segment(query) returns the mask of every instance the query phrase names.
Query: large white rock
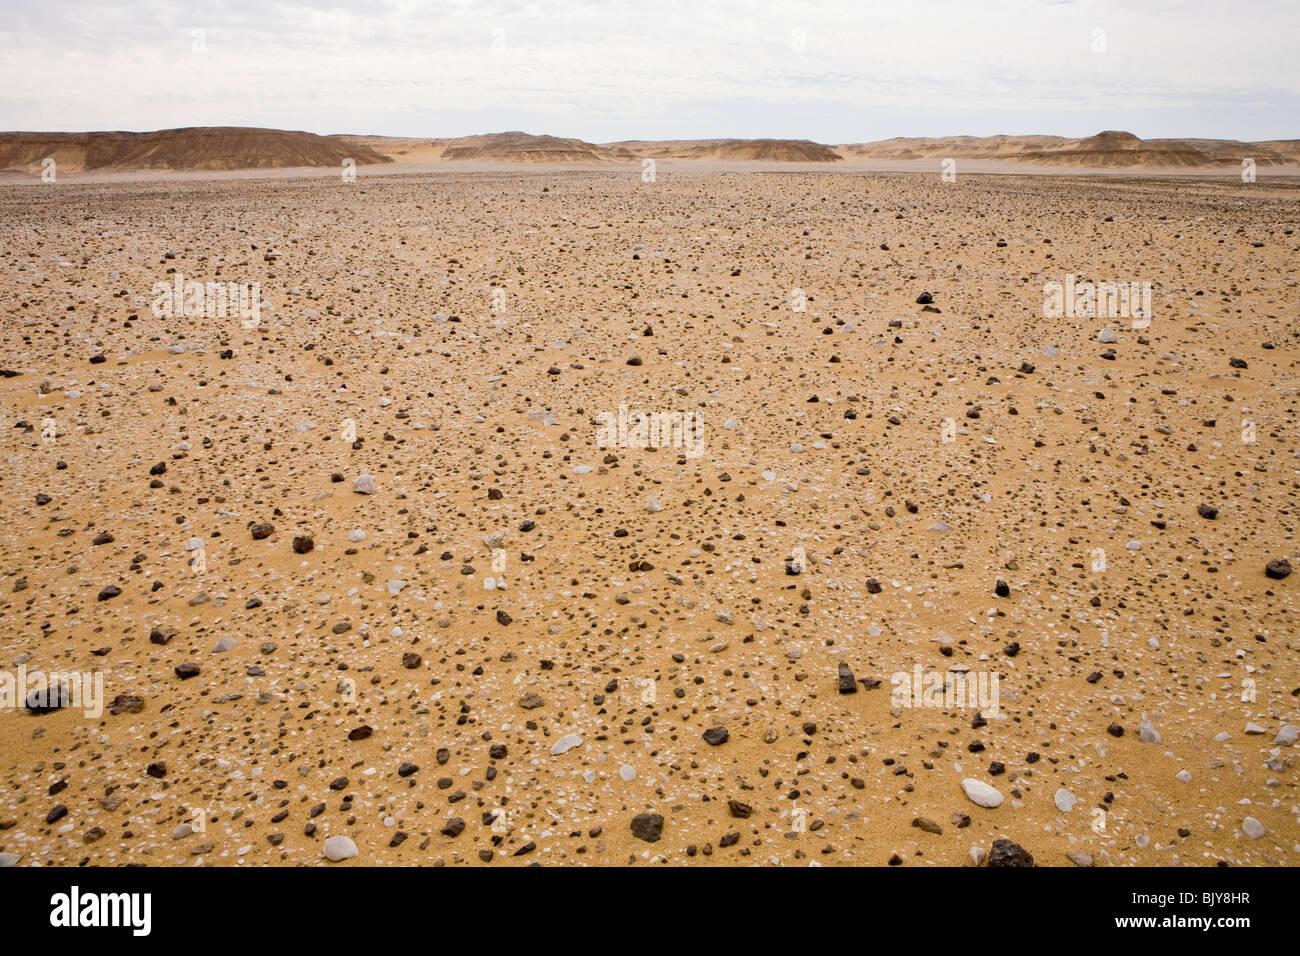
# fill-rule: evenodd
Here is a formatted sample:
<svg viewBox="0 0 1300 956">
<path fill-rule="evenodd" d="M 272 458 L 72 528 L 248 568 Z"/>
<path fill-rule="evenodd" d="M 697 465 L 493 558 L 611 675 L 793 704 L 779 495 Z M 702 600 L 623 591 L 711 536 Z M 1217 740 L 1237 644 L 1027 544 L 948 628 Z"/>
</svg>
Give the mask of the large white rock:
<svg viewBox="0 0 1300 956">
<path fill-rule="evenodd" d="M 1003 795 L 995 788 L 988 784 L 973 778 L 965 778 L 960 782 L 969 800 L 980 806 L 988 808 L 996 808 L 1001 805 L 1004 799 Z"/>
<path fill-rule="evenodd" d="M 325 840 L 323 847 L 323 853 L 329 860 L 336 862 L 356 857 L 359 852 L 353 840 L 346 836 L 334 836 Z"/>
<path fill-rule="evenodd" d="M 1242 830 L 1249 839 L 1258 839 L 1264 836 L 1267 831 L 1263 824 L 1255 818 L 1247 816 L 1243 821 Z"/>
<path fill-rule="evenodd" d="M 367 495 L 372 495 L 376 493 L 375 480 L 373 477 L 367 474 L 362 474 L 355 479 L 354 484 L 354 492 Z"/>
<path fill-rule="evenodd" d="M 1063 788 L 1058 788 L 1053 799 L 1058 810 L 1063 813 L 1068 813 L 1074 808 L 1076 800 L 1075 796 Z"/>
<path fill-rule="evenodd" d="M 552 755 L 560 755 L 582 744 L 584 739 L 579 735 L 570 733 L 560 738 L 552 747 L 550 751 Z"/>
<path fill-rule="evenodd" d="M 1287 746 L 1294 745 L 1300 737 L 1300 728 L 1292 724 L 1288 724 L 1283 726 L 1275 738 L 1275 743 L 1281 745 Z"/>
</svg>

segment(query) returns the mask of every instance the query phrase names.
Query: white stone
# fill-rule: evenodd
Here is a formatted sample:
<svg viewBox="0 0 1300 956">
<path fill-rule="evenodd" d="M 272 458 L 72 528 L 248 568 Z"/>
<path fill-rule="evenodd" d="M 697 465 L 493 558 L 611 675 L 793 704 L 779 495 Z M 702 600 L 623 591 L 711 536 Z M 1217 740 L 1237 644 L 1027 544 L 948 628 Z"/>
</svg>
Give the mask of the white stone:
<svg viewBox="0 0 1300 956">
<path fill-rule="evenodd" d="M 1053 799 L 1058 810 L 1063 813 L 1068 813 L 1074 808 L 1076 801 L 1075 796 L 1063 788 L 1058 788 Z"/>
<path fill-rule="evenodd" d="M 1247 816 L 1242 823 L 1242 830 L 1244 834 L 1252 840 L 1261 838 L 1267 833 L 1266 828 L 1257 819 Z"/>
<path fill-rule="evenodd" d="M 347 537 L 350 542 L 357 543 L 364 541 L 366 539 L 366 535 L 364 531 L 358 529 L 349 532 Z"/>
<path fill-rule="evenodd" d="M 323 853 L 329 860 L 336 862 L 356 857 L 359 852 L 353 840 L 346 836 L 333 836 L 324 841 Z"/>
<path fill-rule="evenodd" d="M 582 744 L 584 739 L 576 734 L 570 733 L 560 738 L 551 748 L 551 755 L 560 755 Z"/>
<path fill-rule="evenodd" d="M 635 770 L 629 765 L 624 765 L 620 768 L 619 775 L 625 781 L 632 781 L 636 776 Z"/>
<path fill-rule="evenodd" d="M 1275 738 L 1275 743 L 1281 745 L 1287 746 L 1294 745 L 1300 737 L 1300 728 L 1292 724 L 1288 724 L 1283 726 Z"/>
<path fill-rule="evenodd" d="M 374 478 L 366 473 L 357 477 L 354 483 L 354 492 L 367 495 L 373 495 L 376 491 Z"/>
<path fill-rule="evenodd" d="M 1183 783 L 1190 783 L 1192 779 L 1190 772 L 1183 768 L 1176 776 L 1177 780 Z"/>
<path fill-rule="evenodd" d="M 1266 733 L 1266 729 L 1252 722 L 1248 722 L 1245 727 L 1245 733 L 1250 734 L 1262 734 Z"/>
<path fill-rule="evenodd" d="M 399 579 L 388 580 L 386 587 L 390 595 L 396 596 L 407 586 L 407 582 Z"/>
<path fill-rule="evenodd" d="M 1099 343 L 1108 344 L 1113 344 L 1118 341 L 1116 331 L 1110 327 L 1105 327 L 1099 333 L 1097 339 Z"/>
<path fill-rule="evenodd" d="M 662 506 L 657 497 L 653 496 L 647 497 L 645 506 L 647 511 L 652 513 L 656 513 L 662 511 Z"/>
<path fill-rule="evenodd" d="M 1003 795 L 995 788 L 988 784 L 973 778 L 965 778 L 960 782 L 969 800 L 980 806 L 988 808 L 996 808 L 1001 805 L 1004 799 Z"/>
<path fill-rule="evenodd" d="M 1161 736 L 1149 720 L 1143 720 L 1140 725 L 1139 732 L 1139 740 L 1142 742 L 1160 744 L 1164 743 Z"/>
</svg>

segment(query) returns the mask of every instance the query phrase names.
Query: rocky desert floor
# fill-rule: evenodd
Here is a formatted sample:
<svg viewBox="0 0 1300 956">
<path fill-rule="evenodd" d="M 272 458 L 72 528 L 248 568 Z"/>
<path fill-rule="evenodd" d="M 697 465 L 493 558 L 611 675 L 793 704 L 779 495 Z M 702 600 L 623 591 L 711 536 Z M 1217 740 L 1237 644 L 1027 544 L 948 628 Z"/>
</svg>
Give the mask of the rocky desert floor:
<svg viewBox="0 0 1300 956">
<path fill-rule="evenodd" d="M 102 677 L 103 707 L 28 708 L 12 691 L 0 715 L 0 854 L 16 865 L 988 865 L 1293 865 L 1300 863 L 1299 680 L 1296 554 L 1299 183 L 1208 180 L 775 172 L 661 172 L 653 183 L 634 168 L 334 177 L 12 185 L 0 189 L 0 444 L 0 671 Z M 1043 286 L 1066 277 L 1152 285 L 1153 321 L 1137 330 L 1126 317 L 1045 317 Z M 259 283 L 261 316 L 155 315 L 155 283 Z M 601 413 L 694 414 L 697 442 L 602 441 Z M 996 676 L 997 704 L 901 699 L 897 674 Z"/>
</svg>

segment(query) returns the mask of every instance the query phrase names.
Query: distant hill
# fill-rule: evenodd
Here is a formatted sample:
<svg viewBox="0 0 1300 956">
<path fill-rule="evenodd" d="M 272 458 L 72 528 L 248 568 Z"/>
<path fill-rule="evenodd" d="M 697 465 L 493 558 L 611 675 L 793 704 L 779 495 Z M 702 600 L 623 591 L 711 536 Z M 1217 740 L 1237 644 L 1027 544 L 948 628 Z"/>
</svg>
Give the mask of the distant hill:
<svg viewBox="0 0 1300 956">
<path fill-rule="evenodd" d="M 1078 139 L 1044 135 L 972 137 L 900 138 L 832 147 L 807 140 L 739 139 L 628 141 L 598 144 L 576 139 L 514 131 L 454 138 L 409 138 L 343 134 L 325 136 L 299 131 L 236 127 L 197 127 L 146 132 L 0 132 L 0 173 L 38 175 L 45 157 L 53 157 L 60 173 L 144 170 L 248 170 L 302 167 L 338 167 L 349 157 L 359 166 L 392 163 L 413 165 L 463 162 L 592 166 L 637 164 L 642 158 L 711 162 L 834 163 L 844 160 L 896 161 L 950 157 L 1068 167 L 1170 169 L 1240 165 L 1245 157 L 1262 166 L 1300 166 L 1300 139 L 1251 143 L 1210 139 L 1141 139 L 1129 132 L 1109 131 Z"/>
<path fill-rule="evenodd" d="M 306 132 L 237 127 L 198 127 L 147 132 L 100 132 L 72 133 L 22 132 L 0 133 L 0 170 L 38 172 L 45 157 L 53 157 L 60 172 L 137 170 L 223 170 L 326 166 L 340 166 L 344 158 L 352 157 L 358 165 L 389 163 L 390 158 L 367 148 L 352 148 L 332 138 Z"/>
<path fill-rule="evenodd" d="M 611 147 L 624 149 L 640 157 L 719 161 L 816 162 L 838 162 L 843 158 L 830 147 L 805 140 L 752 139 L 719 139 L 713 140 L 663 141 L 628 141 L 606 144 Z"/>
<path fill-rule="evenodd" d="M 603 146 L 576 139 L 512 131 L 500 133 L 441 139 L 420 139 L 338 135 L 338 140 L 371 148 L 397 162 L 416 163 L 455 162 L 462 161 L 525 164 L 559 164 L 598 165 L 636 162 L 640 157 L 615 146 Z"/>
<path fill-rule="evenodd" d="M 369 147 L 399 162 L 424 163 L 467 161 L 515 163 L 561 163 L 582 165 L 637 162 L 644 157 L 719 161 L 838 162 L 842 158 L 829 147 L 806 140 L 757 139 L 753 140 L 725 139 L 685 141 L 631 141 L 597 144 L 580 140 L 512 131 L 508 132 L 448 139 L 418 139 L 369 136 L 338 136 L 339 140 Z"/>
<path fill-rule="evenodd" d="M 945 157 L 1020 162 L 1047 165 L 1106 168 L 1181 168 L 1240 165 L 1243 158 L 1253 158 L 1257 165 L 1300 166 L 1300 141 L 1275 141 L 1264 143 L 1249 143 L 1232 140 L 1194 139 L 1160 139 L 1144 140 L 1129 132 L 1105 131 L 1094 136 L 1078 139 L 1050 136 L 1018 136 L 915 138 L 898 138 L 870 143 L 841 145 L 836 150 L 847 158 L 891 160 Z"/>
</svg>

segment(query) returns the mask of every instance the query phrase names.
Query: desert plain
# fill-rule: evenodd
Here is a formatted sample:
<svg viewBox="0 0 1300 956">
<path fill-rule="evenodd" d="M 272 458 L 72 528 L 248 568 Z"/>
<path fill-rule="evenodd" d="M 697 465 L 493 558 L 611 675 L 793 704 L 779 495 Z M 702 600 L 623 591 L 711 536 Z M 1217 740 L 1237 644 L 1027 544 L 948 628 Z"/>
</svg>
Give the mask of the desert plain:
<svg viewBox="0 0 1300 956">
<path fill-rule="evenodd" d="M 1296 728 L 1300 673 L 1294 539 L 1297 501 L 1297 180 L 1288 177 L 977 175 L 825 168 L 711 168 L 664 161 L 651 182 L 637 165 L 335 174 L 8 183 L 0 191 L 0 505 L 0 669 L 102 677 L 102 709 L 0 707 L 0 853 L 17 865 L 851 865 L 1232 866 L 1300 864 Z M 1151 316 L 1048 315 L 1044 287 L 1065 280 L 1148 284 Z M 258 318 L 155 306 L 176 280 L 257 285 Z M 997 701 L 921 701 L 898 693 L 898 675 L 996 678 Z M 649 435 L 608 423 L 639 412 L 691 426 Z"/>
</svg>

